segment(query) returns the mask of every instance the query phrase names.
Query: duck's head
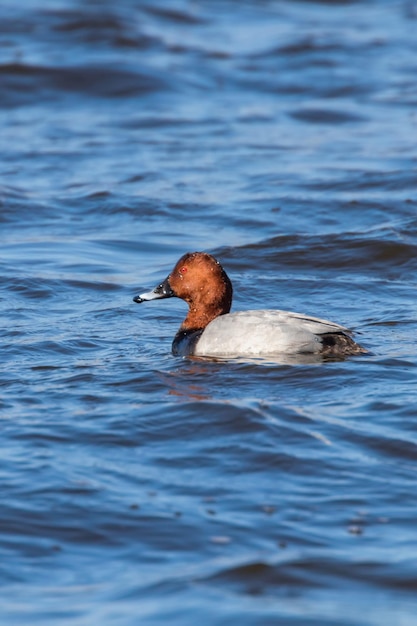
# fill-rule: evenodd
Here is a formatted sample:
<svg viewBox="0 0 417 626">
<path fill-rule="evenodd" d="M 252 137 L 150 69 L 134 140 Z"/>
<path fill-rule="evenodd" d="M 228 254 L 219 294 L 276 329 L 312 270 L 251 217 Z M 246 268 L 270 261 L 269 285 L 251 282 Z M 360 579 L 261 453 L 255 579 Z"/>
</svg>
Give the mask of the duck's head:
<svg viewBox="0 0 417 626">
<path fill-rule="evenodd" d="M 189 303 L 190 310 L 181 328 L 203 328 L 213 319 L 218 316 L 230 312 L 233 291 L 231 282 L 226 273 L 218 261 L 208 253 L 200 252 L 192 252 L 182 256 L 166 279 L 151 291 L 139 295 L 134 298 L 135 302 L 139 303 L 152 300 L 173 297 L 178 297 Z"/>
</svg>

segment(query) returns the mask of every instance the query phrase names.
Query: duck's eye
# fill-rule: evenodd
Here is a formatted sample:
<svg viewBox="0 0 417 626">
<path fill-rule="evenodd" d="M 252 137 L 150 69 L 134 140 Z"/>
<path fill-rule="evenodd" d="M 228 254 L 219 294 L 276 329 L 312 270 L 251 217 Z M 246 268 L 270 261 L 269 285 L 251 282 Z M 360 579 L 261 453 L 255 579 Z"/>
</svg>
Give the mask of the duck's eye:
<svg viewBox="0 0 417 626">
<path fill-rule="evenodd" d="M 189 269 L 185 266 L 183 266 L 182 268 L 181 266 L 180 273 L 181 274 L 185 274 L 188 270 Z"/>
</svg>

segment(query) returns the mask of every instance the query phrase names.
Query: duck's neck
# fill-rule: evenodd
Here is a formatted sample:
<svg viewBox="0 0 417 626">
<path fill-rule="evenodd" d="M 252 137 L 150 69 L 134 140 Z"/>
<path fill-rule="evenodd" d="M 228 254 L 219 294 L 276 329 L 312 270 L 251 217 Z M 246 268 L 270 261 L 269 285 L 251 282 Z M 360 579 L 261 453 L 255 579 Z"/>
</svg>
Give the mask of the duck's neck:
<svg viewBox="0 0 417 626">
<path fill-rule="evenodd" d="M 226 314 L 230 312 L 232 301 L 232 296 L 233 292 L 231 283 L 223 269 L 222 271 L 222 282 L 221 289 L 218 289 L 215 297 L 209 298 L 210 292 L 200 292 L 191 299 L 187 301 L 189 305 L 189 310 L 187 315 L 180 328 L 180 331 L 200 330 L 206 328 L 207 325 L 218 316 Z"/>
<path fill-rule="evenodd" d="M 232 302 L 233 290 L 231 282 L 223 268 L 219 266 L 215 269 L 221 274 L 217 274 L 215 281 L 208 279 L 204 286 L 191 294 L 187 294 L 182 298 L 189 304 L 189 311 L 178 332 L 186 332 L 204 330 L 209 323 L 219 316 L 229 313 Z"/>
<path fill-rule="evenodd" d="M 230 305 L 228 306 L 221 302 L 213 302 L 209 304 L 206 302 L 202 303 L 197 301 L 189 302 L 189 310 L 187 315 L 180 328 L 181 331 L 186 331 L 204 329 L 213 319 L 230 311 Z"/>
</svg>

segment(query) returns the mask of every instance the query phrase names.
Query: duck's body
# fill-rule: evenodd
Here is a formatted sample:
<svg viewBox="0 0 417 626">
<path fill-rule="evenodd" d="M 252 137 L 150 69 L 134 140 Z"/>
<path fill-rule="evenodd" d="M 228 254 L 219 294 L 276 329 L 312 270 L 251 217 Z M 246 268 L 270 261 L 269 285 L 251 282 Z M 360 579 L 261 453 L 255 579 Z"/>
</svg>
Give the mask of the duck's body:
<svg viewBox="0 0 417 626">
<path fill-rule="evenodd" d="M 284 353 L 289 354 L 311 353 L 336 354 L 346 353 L 348 348 L 351 354 L 358 353 L 358 347 L 349 335 L 349 330 L 341 326 L 322 319 L 309 317 L 292 312 L 277 310 L 252 310 L 227 314 L 217 318 L 208 325 L 197 342 L 194 351 L 194 355 L 219 356 L 239 355 L 256 356 L 271 356 Z"/>
<path fill-rule="evenodd" d="M 230 280 L 221 265 L 210 254 L 197 252 L 186 254 L 180 259 L 167 279 L 153 290 L 133 298 L 137 302 L 176 296 L 185 300 L 189 305 L 189 312 L 174 339 L 172 347 L 173 354 L 183 356 L 190 355 L 210 357 L 256 357 L 304 354 L 313 354 L 327 356 L 345 356 L 367 353 L 351 337 L 351 331 L 344 327 L 329 321 L 292 312 L 277 310 L 254 310 L 229 313 L 232 300 L 232 286 Z"/>
</svg>

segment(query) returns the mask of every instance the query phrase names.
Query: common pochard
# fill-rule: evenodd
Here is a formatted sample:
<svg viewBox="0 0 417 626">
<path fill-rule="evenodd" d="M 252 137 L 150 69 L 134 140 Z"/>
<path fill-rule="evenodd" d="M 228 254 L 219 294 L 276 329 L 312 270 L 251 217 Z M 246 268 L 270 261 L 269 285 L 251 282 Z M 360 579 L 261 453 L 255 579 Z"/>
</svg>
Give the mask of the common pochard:
<svg viewBox="0 0 417 626">
<path fill-rule="evenodd" d="M 363 354 L 368 352 L 352 339 L 350 330 L 333 322 L 292 312 L 279 310 L 252 310 L 229 313 L 231 307 L 233 290 L 231 282 L 224 269 L 214 257 L 205 252 L 193 252 L 182 256 L 166 279 L 152 290 L 135 297 L 134 301 L 138 303 L 162 298 L 179 297 L 189 304 L 189 311 L 173 340 L 172 349 L 173 354 L 183 356 L 191 355 L 209 357 L 257 357 L 305 354 L 337 357 Z"/>
</svg>

